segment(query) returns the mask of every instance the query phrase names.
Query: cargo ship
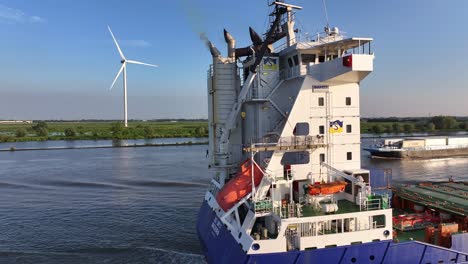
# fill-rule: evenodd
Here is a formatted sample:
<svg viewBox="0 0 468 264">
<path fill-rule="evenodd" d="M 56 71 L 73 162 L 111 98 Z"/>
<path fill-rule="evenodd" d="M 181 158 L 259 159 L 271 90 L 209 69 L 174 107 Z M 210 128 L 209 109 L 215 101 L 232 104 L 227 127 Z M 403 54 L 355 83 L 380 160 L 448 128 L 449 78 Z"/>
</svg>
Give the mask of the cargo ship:
<svg viewBox="0 0 468 264">
<path fill-rule="evenodd" d="M 369 147 L 365 147 L 364 150 L 369 151 L 372 157 L 389 158 L 396 158 L 400 159 L 407 158 L 414 158 L 418 159 L 431 158 L 439 158 L 457 156 L 468 156 L 468 137 L 423 137 L 419 138 L 413 137 L 412 138 L 398 139 L 385 139 L 380 143 Z"/>
<path fill-rule="evenodd" d="M 206 41 L 213 60 L 207 72 L 209 127 L 209 166 L 212 177 L 209 189 L 205 194 L 197 220 L 197 232 L 207 263 L 462 263 L 468 261 L 468 234 L 462 233 L 463 227 L 456 229 L 452 226 L 443 229 L 443 235 L 434 235 L 440 231 L 432 230 L 434 241 L 418 241 L 411 236 L 406 237 L 394 231 L 394 217 L 412 214 L 416 203 L 402 203 L 396 216 L 392 207 L 392 192 L 387 188 L 378 191 L 372 184 L 382 180 L 368 170 L 361 168 L 359 85 L 373 70 L 374 54 L 371 49 L 372 37 L 345 37 L 337 27 L 326 26 L 324 32 L 311 39 L 301 39 L 295 27 L 295 15 L 303 8 L 280 1 L 268 3 L 271 8 L 268 31 L 262 36 L 250 27 L 249 32 L 252 42 L 243 47 L 236 47 L 236 38 L 224 29 L 227 52 L 225 56 L 211 42 Z M 450 247 L 442 247 L 447 239 L 451 239 Z M 439 237 L 445 239 L 441 245 Z"/>
</svg>

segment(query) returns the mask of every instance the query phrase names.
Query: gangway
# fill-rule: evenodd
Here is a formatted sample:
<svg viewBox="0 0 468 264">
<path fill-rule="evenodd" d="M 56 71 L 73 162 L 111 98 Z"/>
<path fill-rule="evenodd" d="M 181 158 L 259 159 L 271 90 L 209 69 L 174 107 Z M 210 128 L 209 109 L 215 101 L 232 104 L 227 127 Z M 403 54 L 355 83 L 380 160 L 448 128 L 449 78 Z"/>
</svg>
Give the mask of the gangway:
<svg viewBox="0 0 468 264">
<path fill-rule="evenodd" d="M 251 152 L 274 151 L 298 151 L 305 150 L 314 149 L 322 147 L 326 147 L 323 137 L 319 136 L 294 136 L 292 137 L 281 137 L 276 141 L 272 141 L 268 138 L 264 138 L 253 142 L 248 147 L 242 148 L 246 152 Z"/>
</svg>

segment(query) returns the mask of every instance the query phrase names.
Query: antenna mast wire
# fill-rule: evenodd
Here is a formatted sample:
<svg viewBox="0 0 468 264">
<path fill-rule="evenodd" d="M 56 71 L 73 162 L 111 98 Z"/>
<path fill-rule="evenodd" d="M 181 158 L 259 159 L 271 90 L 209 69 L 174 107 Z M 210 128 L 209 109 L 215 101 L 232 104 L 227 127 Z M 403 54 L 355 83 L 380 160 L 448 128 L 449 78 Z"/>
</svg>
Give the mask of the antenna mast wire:
<svg viewBox="0 0 468 264">
<path fill-rule="evenodd" d="M 326 4 L 326 0 L 322 0 L 324 8 L 325 16 L 326 16 L 327 28 L 329 27 L 329 21 L 327 8 Z"/>
</svg>

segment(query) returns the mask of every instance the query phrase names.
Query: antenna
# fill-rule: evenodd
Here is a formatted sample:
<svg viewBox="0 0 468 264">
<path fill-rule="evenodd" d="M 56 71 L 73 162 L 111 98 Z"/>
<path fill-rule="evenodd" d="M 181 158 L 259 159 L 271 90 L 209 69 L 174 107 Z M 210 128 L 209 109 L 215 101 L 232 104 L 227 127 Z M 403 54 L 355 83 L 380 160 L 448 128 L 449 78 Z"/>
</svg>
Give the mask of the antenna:
<svg viewBox="0 0 468 264">
<path fill-rule="evenodd" d="M 283 2 L 276 2 L 278 1 L 274 2 L 273 4 L 278 5 L 285 7 L 288 7 L 294 9 L 300 9 L 298 10 L 302 9 L 302 7 L 294 5 L 287 4 Z"/>
<path fill-rule="evenodd" d="M 328 34 L 330 30 L 329 23 L 328 10 L 327 12 L 326 0 L 322 0 L 324 8 L 325 15 L 327 24 L 326 23 L 325 32 Z"/>
</svg>

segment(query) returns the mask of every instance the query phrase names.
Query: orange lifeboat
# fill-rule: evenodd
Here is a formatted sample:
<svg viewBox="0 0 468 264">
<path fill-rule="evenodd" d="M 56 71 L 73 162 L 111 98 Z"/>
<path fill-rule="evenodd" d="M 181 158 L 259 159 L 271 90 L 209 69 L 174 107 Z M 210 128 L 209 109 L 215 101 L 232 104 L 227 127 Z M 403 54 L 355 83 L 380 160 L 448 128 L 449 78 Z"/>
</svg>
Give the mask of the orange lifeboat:
<svg viewBox="0 0 468 264">
<path fill-rule="evenodd" d="M 308 194 L 311 195 L 330 194 L 334 194 L 339 192 L 343 192 L 347 183 L 343 181 L 334 181 L 334 182 L 318 184 L 313 184 L 315 185 L 309 184 L 308 187 Z"/>
<path fill-rule="evenodd" d="M 250 158 L 241 165 L 239 170 L 234 178 L 227 182 L 217 194 L 216 196 L 216 200 L 220 206 L 225 212 L 229 210 L 233 206 L 252 191 L 252 164 Z M 263 177 L 262 171 L 254 164 L 254 182 L 255 186 L 259 185 Z"/>
</svg>

